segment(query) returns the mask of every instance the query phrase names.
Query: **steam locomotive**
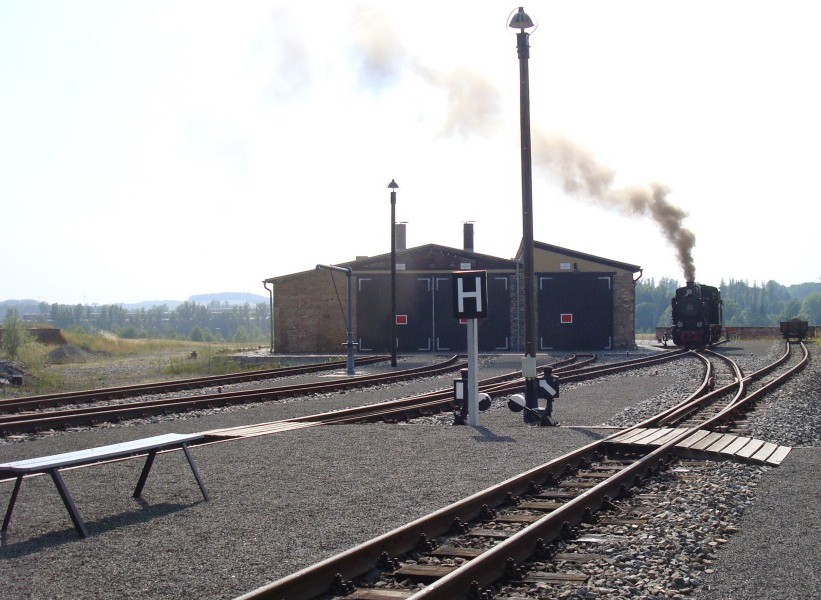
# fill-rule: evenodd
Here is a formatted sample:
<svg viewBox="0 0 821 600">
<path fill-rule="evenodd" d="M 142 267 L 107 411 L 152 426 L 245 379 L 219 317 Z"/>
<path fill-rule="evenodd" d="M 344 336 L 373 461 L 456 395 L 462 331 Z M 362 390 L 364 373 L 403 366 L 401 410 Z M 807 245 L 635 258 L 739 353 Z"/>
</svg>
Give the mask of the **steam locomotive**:
<svg viewBox="0 0 821 600">
<path fill-rule="evenodd" d="M 700 348 L 717 342 L 722 334 L 722 319 L 723 315 L 720 291 L 715 287 L 688 281 L 685 287 L 678 288 L 671 302 L 672 308 L 672 320 L 671 335 L 675 345 L 690 348 Z"/>
</svg>

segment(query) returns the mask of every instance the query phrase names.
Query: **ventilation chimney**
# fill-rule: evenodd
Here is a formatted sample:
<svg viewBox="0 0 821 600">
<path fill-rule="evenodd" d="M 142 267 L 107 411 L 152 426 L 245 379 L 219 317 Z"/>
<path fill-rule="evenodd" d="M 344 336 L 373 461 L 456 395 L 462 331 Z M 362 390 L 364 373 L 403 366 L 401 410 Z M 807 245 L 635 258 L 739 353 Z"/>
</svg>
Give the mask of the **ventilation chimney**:
<svg viewBox="0 0 821 600">
<path fill-rule="evenodd" d="M 406 223 L 401 222 L 395 224 L 395 243 L 397 251 L 406 250 Z"/>
<path fill-rule="evenodd" d="M 474 250 L 474 226 L 473 222 L 465 222 L 463 228 L 463 250 L 473 252 Z"/>
</svg>

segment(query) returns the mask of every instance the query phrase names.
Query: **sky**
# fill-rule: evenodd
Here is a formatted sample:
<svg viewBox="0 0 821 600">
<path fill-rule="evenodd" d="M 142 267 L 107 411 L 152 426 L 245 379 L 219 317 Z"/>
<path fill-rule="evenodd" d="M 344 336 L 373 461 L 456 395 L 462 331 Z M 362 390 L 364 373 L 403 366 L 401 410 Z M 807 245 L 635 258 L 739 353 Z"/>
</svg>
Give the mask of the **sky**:
<svg viewBox="0 0 821 600">
<path fill-rule="evenodd" d="M 476 252 L 506 258 L 515 256 L 523 229 L 519 65 L 515 31 L 506 25 L 518 5 L 495 1 L 349 1 L 246 0 L 235 2 L 200 0 L 0 0 L 0 298 L 76 304 L 182 300 L 199 293 L 248 292 L 266 295 L 263 279 L 390 252 L 390 180 L 397 181 L 396 221 L 407 223 L 407 247 L 432 243 L 461 248 L 464 221 L 474 222 Z M 821 281 L 818 176 L 821 92 L 817 74 L 821 43 L 817 30 L 821 8 L 810 2 L 605 0 L 524 4 L 536 27 L 530 31 L 529 85 L 534 237 L 538 241 L 642 267 L 642 279 L 689 278 L 715 286 L 730 279 L 791 284 Z"/>
</svg>

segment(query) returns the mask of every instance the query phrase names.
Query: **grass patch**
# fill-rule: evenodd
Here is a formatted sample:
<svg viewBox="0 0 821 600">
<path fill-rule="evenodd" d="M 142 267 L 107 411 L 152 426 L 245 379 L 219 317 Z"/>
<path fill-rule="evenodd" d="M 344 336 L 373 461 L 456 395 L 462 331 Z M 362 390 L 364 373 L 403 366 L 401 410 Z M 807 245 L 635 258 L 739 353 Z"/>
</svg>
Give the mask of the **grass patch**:
<svg viewBox="0 0 821 600">
<path fill-rule="evenodd" d="M 164 369 L 164 373 L 177 376 L 183 375 L 188 376 L 218 375 L 236 372 L 257 370 L 262 368 L 256 365 L 245 367 L 234 357 L 226 355 L 223 350 L 210 346 L 206 346 L 196 350 L 196 357 L 192 354 L 184 358 L 178 357 L 171 357 L 168 366 Z"/>
<path fill-rule="evenodd" d="M 123 339 L 109 333 L 90 334 L 78 331 L 63 331 L 66 343 L 84 350 L 87 355 L 84 360 L 54 363 L 49 360 L 49 353 L 61 346 L 44 345 L 29 339 L 20 347 L 18 359 L 23 365 L 27 374 L 23 387 L 4 389 L 4 394 L 16 396 L 91 389 L 140 383 L 155 382 L 176 378 L 188 378 L 251 370 L 261 367 L 244 368 L 231 354 L 241 350 L 237 345 L 223 342 L 196 342 L 189 340 L 149 339 Z"/>
<path fill-rule="evenodd" d="M 189 340 L 154 339 L 130 339 L 120 338 L 108 332 L 93 334 L 77 331 L 64 331 L 63 336 L 67 343 L 74 345 L 90 353 L 107 355 L 111 357 L 150 354 L 178 350 L 183 351 L 187 349 L 214 345 L 203 342 L 193 342 Z M 221 347 L 225 344 L 216 344 Z"/>
</svg>

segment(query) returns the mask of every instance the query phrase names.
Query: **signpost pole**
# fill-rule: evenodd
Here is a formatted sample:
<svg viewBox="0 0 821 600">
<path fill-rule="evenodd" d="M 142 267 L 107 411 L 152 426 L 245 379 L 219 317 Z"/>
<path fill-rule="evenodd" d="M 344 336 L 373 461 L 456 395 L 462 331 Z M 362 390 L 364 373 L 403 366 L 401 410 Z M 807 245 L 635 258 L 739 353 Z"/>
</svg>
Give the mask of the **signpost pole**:
<svg viewBox="0 0 821 600">
<path fill-rule="evenodd" d="M 478 361 L 478 350 L 477 319 L 468 319 L 467 326 L 468 358 L 468 423 L 472 426 L 478 426 L 478 421 L 479 406 L 478 397 L 478 382 L 479 378 Z"/>
</svg>

